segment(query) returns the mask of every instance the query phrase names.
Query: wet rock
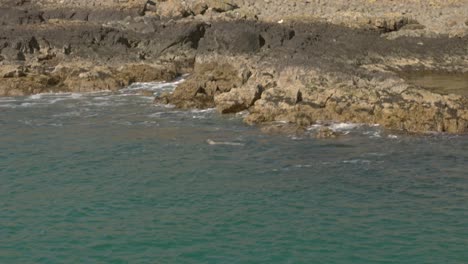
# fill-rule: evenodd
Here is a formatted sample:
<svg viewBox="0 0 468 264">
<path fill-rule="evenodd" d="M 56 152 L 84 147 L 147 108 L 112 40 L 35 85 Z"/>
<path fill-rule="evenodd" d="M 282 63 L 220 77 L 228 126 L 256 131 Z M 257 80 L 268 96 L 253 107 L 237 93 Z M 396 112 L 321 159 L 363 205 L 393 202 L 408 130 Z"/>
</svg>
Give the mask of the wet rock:
<svg viewBox="0 0 468 264">
<path fill-rule="evenodd" d="M 145 90 L 141 90 L 143 91 L 139 91 L 138 94 L 144 96 L 149 97 L 153 97 L 154 95 L 155 94 L 151 91 Z"/>
<path fill-rule="evenodd" d="M 260 127 L 261 131 L 268 134 L 277 134 L 286 135 L 301 136 L 305 133 L 305 128 L 297 125 L 295 124 L 284 122 L 265 122 L 267 123 L 262 123 Z"/>
<path fill-rule="evenodd" d="M 336 138 L 340 136 L 340 134 L 327 127 L 321 127 L 315 134 L 315 138 L 320 139 L 327 139 Z"/>
</svg>

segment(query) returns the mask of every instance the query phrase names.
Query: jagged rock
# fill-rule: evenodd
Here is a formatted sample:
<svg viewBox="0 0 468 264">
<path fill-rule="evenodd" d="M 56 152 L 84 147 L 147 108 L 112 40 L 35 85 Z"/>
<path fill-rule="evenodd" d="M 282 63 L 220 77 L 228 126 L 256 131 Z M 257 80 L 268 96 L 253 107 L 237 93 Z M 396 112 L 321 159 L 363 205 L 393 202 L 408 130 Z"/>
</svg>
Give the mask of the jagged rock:
<svg viewBox="0 0 468 264">
<path fill-rule="evenodd" d="M 57 91 L 55 88 L 57 83 L 56 79 L 50 76 L 44 75 L 29 75 L 16 78 L 5 78 L 0 81 L 0 96 L 20 96 L 34 94 L 38 93 L 51 92 Z"/>
<path fill-rule="evenodd" d="M 259 84 L 255 86 L 250 86 L 240 88 L 232 89 L 230 92 L 222 93 L 215 95 L 214 100 L 216 107 L 219 112 L 223 114 L 234 113 L 240 112 L 247 109 L 253 105 L 256 100 L 260 99 L 263 89 Z"/>
<path fill-rule="evenodd" d="M 386 128 L 420 133 L 427 131 L 458 133 L 468 133 L 467 121 L 462 113 L 465 113 L 468 101 L 466 97 L 440 95 L 421 89 L 407 88 L 401 93 L 399 89 L 382 91 L 375 87 L 369 87 L 361 89 L 351 89 L 346 86 L 342 88 L 336 88 L 308 89 L 301 91 L 302 97 L 301 102 L 294 102 L 293 97 L 289 95 L 295 93 L 293 87 L 279 87 L 265 91 L 260 99 L 249 109 L 250 113 L 246 118 L 246 122 L 253 124 L 266 122 L 279 121 L 296 124 L 302 126 L 309 126 L 321 121 L 330 121 L 379 124 Z"/>
<path fill-rule="evenodd" d="M 121 68 L 116 75 L 116 78 L 120 80 L 126 85 L 130 85 L 131 83 L 138 82 L 166 81 L 171 81 L 177 77 L 176 69 L 168 65 L 164 67 L 160 66 L 153 66 L 145 64 L 129 64 L 131 65 L 126 65 Z"/>
<path fill-rule="evenodd" d="M 161 1 L 157 3 L 157 14 L 162 17 L 171 18 L 181 18 L 186 17 L 192 14 L 191 11 L 185 3 L 177 0 L 169 0 L 165 1 Z"/>
<path fill-rule="evenodd" d="M 113 77 L 111 73 L 104 71 L 95 70 L 90 72 L 81 73 L 77 76 L 70 76 L 66 78 L 63 82 L 65 86 L 69 87 L 73 87 L 73 91 L 80 92 L 88 92 L 104 90 L 116 90 L 123 87 L 124 85 Z"/>
<path fill-rule="evenodd" d="M 197 2 L 192 6 L 191 10 L 194 15 L 203 15 L 209 7 L 208 7 L 207 3 L 203 2 Z"/>
<path fill-rule="evenodd" d="M 236 68 L 229 64 L 219 64 L 215 62 L 210 62 L 212 63 L 200 64 L 196 66 L 193 74 L 184 82 L 177 87 L 172 95 L 168 98 L 164 99 L 180 108 L 203 108 L 214 107 L 214 97 L 218 94 L 229 92 L 231 89 L 239 87 L 242 85 L 242 79 L 240 78 Z"/>
<path fill-rule="evenodd" d="M 0 67 L 0 77 L 5 78 L 14 78 L 25 77 L 27 74 L 26 75 L 25 70 L 23 67 L 14 65 L 5 65 L 7 66 Z"/>
</svg>

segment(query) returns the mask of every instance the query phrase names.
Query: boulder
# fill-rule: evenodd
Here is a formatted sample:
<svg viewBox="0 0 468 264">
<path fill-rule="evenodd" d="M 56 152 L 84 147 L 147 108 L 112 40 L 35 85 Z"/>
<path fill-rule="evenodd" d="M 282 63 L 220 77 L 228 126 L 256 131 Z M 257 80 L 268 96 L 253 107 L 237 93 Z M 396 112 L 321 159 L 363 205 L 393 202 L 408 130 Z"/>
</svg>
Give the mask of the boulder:
<svg viewBox="0 0 468 264">
<path fill-rule="evenodd" d="M 180 108 L 209 108 L 215 106 L 214 98 L 216 95 L 228 92 L 232 89 L 240 87 L 242 84 L 242 79 L 239 75 L 238 71 L 231 64 L 211 62 L 209 63 L 197 64 L 192 75 L 175 89 L 174 93 L 168 97 L 156 99 L 156 101 L 162 100 L 175 105 Z"/>
<path fill-rule="evenodd" d="M 234 113 L 240 112 L 247 109 L 253 105 L 256 100 L 260 99 L 263 89 L 260 85 L 255 86 L 250 86 L 239 88 L 233 89 L 229 92 L 215 95 L 214 100 L 216 107 L 219 112 L 223 114 Z"/>
</svg>

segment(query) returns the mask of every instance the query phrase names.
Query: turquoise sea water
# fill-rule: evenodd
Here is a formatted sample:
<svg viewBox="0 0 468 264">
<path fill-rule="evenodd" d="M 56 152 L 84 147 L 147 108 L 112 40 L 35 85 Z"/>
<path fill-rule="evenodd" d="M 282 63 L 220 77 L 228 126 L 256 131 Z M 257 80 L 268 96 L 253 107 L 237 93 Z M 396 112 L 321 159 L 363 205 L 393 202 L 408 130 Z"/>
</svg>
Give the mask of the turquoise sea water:
<svg viewBox="0 0 468 264">
<path fill-rule="evenodd" d="M 392 135 L 378 128 L 338 124 L 333 128 L 344 130 L 349 134 L 338 139 L 318 140 L 307 137 L 261 134 L 257 128 L 244 125 L 239 116 L 220 116 L 213 111 L 182 111 L 152 104 L 151 98 L 138 95 L 136 89 L 148 89 L 158 92 L 172 89 L 172 85 L 146 84 L 138 85 L 117 93 L 71 94 L 54 94 L 15 98 L 0 98 L 0 263 L 468 263 L 468 137 L 441 135 L 412 136 Z M 207 139 L 221 144 L 208 144 Z"/>
</svg>

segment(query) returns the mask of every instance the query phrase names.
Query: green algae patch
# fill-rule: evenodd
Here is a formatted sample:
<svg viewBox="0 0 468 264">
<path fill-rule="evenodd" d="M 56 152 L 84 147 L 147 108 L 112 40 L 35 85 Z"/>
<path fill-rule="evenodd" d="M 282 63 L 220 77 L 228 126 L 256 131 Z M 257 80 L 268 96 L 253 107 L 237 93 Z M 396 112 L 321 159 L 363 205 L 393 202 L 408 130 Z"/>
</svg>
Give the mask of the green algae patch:
<svg viewBox="0 0 468 264">
<path fill-rule="evenodd" d="M 438 94 L 455 94 L 464 96 L 468 96 L 468 73 L 452 73 L 430 72 L 408 72 L 401 75 L 406 80 L 411 84 Z"/>
</svg>

